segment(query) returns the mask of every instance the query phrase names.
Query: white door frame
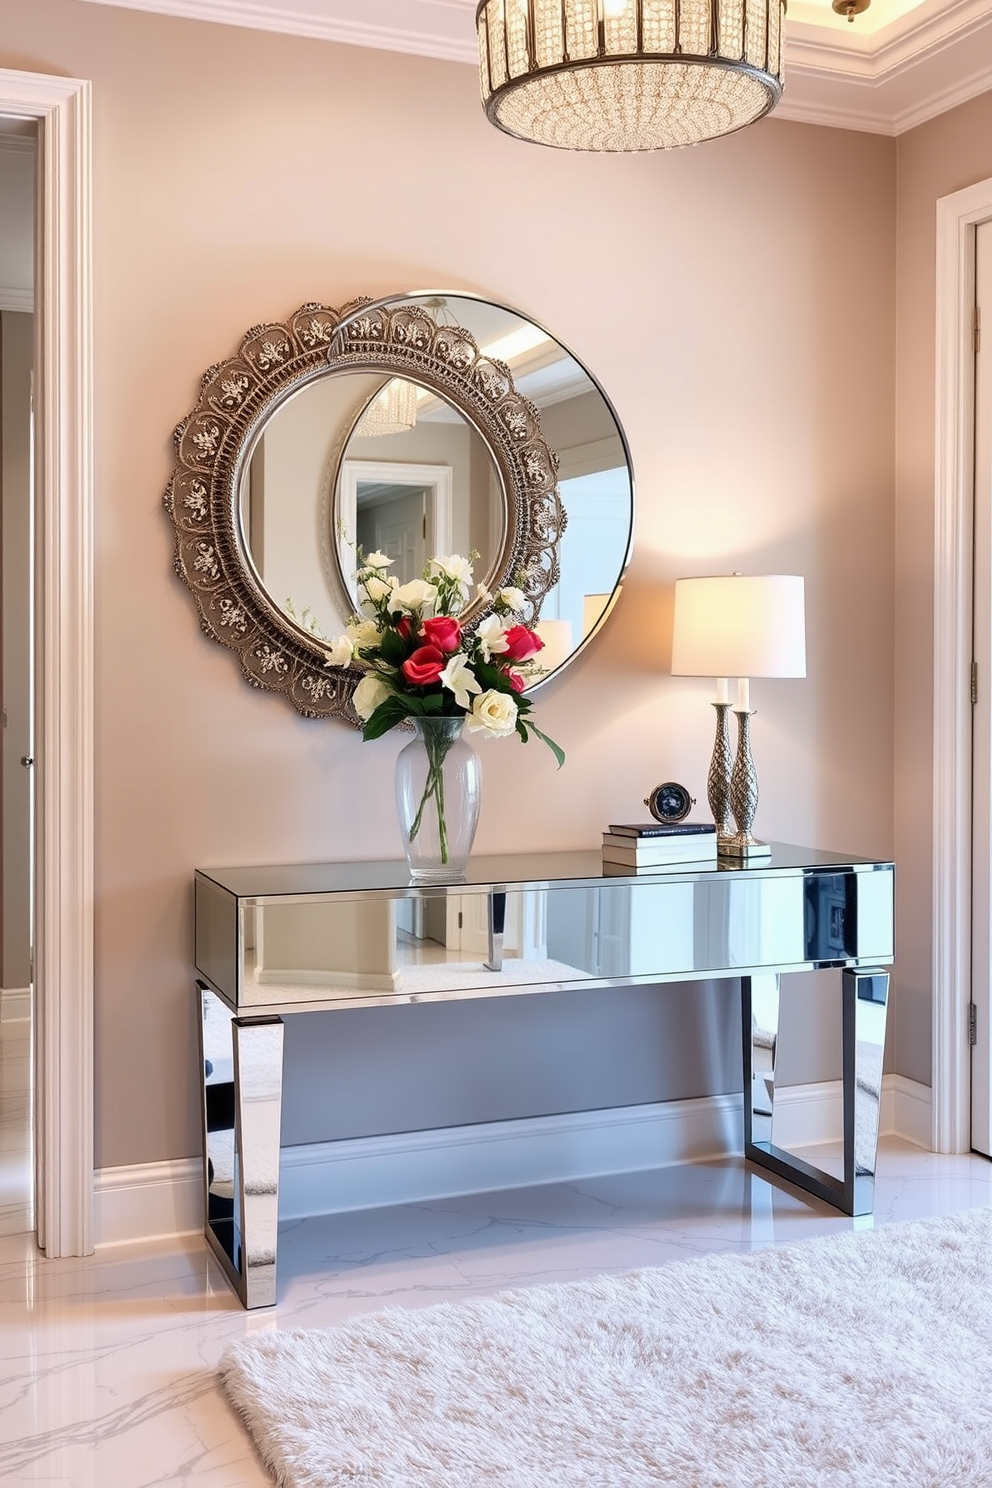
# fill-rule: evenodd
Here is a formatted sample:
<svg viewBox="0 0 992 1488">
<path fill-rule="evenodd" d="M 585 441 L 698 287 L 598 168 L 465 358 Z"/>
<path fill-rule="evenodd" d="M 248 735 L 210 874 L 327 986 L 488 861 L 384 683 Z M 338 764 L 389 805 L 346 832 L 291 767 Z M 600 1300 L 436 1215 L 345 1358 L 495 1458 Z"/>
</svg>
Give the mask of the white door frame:
<svg viewBox="0 0 992 1488">
<path fill-rule="evenodd" d="M 937 204 L 936 424 L 934 600 L 933 1005 L 933 1149 L 939 1152 L 965 1152 L 970 1148 L 970 1052 L 968 1030 L 971 966 L 972 713 L 970 680 L 973 620 L 974 361 L 972 323 L 975 292 L 975 228 L 992 217 L 992 179 L 940 199 Z"/>
<path fill-rule="evenodd" d="M 429 515 L 428 550 L 430 556 L 449 553 L 452 541 L 453 505 L 453 467 L 449 465 L 436 465 L 394 461 L 374 461 L 363 459 L 343 459 L 338 494 L 340 505 L 340 526 L 345 541 L 354 544 L 356 535 L 358 486 L 362 482 L 379 482 L 433 488 Z"/>
<path fill-rule="evenodd" d="M 36 718 L 35 722 L 36 904 L 34 980 L 36 1028 L 36 1206 L 39 1243 L 51 1258 L 92 1252 L 93 1154 L 93 580 L 91 145 L 90 85 L 86 81 L 0 69 L 0 113 L 38 122 L 38 221 L 36 263 Z"/>
</svg>

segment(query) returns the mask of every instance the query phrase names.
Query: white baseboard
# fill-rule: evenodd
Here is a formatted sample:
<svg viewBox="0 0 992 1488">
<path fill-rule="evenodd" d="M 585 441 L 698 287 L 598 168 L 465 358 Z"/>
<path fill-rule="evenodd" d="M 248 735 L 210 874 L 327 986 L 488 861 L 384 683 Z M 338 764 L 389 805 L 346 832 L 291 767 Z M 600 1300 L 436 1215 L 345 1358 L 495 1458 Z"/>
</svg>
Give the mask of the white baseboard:
<svg viewBox="0 0 992 1488">
<path fill-rule="evenodd" d="M 408 1202 L 421 1202 L 475 1192 L 583 1179 L 723 1156 L 742 1150 L 742 1098 L 739 1094 L 283 1148 L 280 1164 L 280 1217 L 284 1220 Z M 97 1245 L 117 1244 L 202 1230 L 202 1179 L 199 1159 L 97 1170 L 94 1232 Z M 779 1088 L 776 1097 L 776 1143 L 789 1148 L 842 1139 L 841 1082 Z M 881 1131 L 901 1135 L 923 1147 L 930 1146 L 930 1089 L 900 1076 L 884 1077 Z"/>
<path fill-rule="evenodd" d="M 931 1087 L 897 1074 L 883 1076 L 882 1119 L 881 1131 L 895 1134 L 926 1150 L 933 1150 L 933 1108 Z"/>
<path fill-rule="evenodd" d="M 203 1232 L 203 1189 L 202 1164 L 199 1158 L 184 1159 L 96 1170 L 94 1190 L 94 1241 L 97 1246 L 157 1239 L 193 1232 Z"/>
<path fill-rule="evenodd" d="M 21 988 L 0 989 L 0 1023 L 29 1020 L 31 1016 L 32 1002 L 32 990 L 29 986 Z"/>
</svg>

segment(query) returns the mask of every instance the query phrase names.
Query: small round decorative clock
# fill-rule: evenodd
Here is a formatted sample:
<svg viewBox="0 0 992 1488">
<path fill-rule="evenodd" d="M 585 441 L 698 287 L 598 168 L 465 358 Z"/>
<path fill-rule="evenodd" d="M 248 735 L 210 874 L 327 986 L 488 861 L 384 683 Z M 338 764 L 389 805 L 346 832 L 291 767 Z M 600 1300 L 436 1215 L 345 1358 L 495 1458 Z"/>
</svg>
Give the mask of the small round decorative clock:
<svg viewBox="0 0 992 1488">
<path fill-rule="evenodd" d="M 695 802 L 685 787 L 678 783 L 669 781 L 656 786 L 645 800 L 644 804 L 648 806 L 652 816 L 658 821 L 668 826 L 684 821 Z"/>
</svg>

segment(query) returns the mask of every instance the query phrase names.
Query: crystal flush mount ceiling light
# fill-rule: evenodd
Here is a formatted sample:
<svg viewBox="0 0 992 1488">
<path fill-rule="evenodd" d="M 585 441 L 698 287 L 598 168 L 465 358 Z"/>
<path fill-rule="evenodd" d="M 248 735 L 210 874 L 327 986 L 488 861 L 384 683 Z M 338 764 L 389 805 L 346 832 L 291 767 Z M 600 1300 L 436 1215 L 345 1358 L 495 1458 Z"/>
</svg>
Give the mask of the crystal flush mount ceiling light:
<svg viewBox="0 0 992 1488">
<path fill-rule="evenodd" d="M 518 138 L 562 149 L 629 152 L 686 146 L 739 130 L 769 112 L 781 98 L 785 0 L 482 0 L 476 12 L 483 105 L 492 124 Z"/>
<path fill-rule="evenodd" d="M 415 427 L 417 420 L 417 386 L 403 379 L 394 378 L 385 383 L 369 404 L 356 424 L 354 432 L 356 436 L 371 438 L 406 432 Z"/>
</svg>

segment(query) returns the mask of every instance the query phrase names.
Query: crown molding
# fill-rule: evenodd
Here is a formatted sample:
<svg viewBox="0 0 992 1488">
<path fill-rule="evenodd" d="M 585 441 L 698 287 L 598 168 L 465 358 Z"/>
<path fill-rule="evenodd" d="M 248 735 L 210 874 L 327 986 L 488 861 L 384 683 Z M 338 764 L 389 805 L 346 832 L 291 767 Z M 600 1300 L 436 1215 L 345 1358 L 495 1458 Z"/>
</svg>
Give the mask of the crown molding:
<svg viewBox="0 0 992 1488">
<path fill-rule="evenodd" d="M 81 3 L 95 3 L 189 19 L 271 31 L 375 49 L 386 50 L 478 65 L 474 20 L 474 0 L 313 0 L 299 8 L 283 0 L 81 0 Z M 409 24 L 416 17 L 417 26 Z"/>
<path fill-rule="evenodd" d="M 924 0 L 923 4 L 874 33 L 850 32 L 797 20 L 789 22 L 786 53 L 786 93 L 775 114 L 778 118 L 896 136 L 992 88 L 992 11 L 987 0 Z M 77 0 L 201 21 L 238 26 L 476 65 L 474 22 L 475 0 Z"/>
<path fill-rule="evenodd" d="M 33 289 L 0 285 L 0 311 L 12 311 L 20 313 L 32 313 L 34 308 L 34 296 Z"/>
<path fill-rule="evenodd" d="M 799 21 L 789 22 L 787 34 L 787 59 L 791 68 L 803 67 L 838 80 L 858 79 L 882 84 L 924 64 L 949 48 L 959 48 L 962 53 L 982 35 L 992 35 L 992 19 L 987 0 L 952 0 L 934 11 L 928 6 L 921 6 L 875 35 L 855 34 L 843 46 L 836 38 L 835 32 Z"/>
</svg>

